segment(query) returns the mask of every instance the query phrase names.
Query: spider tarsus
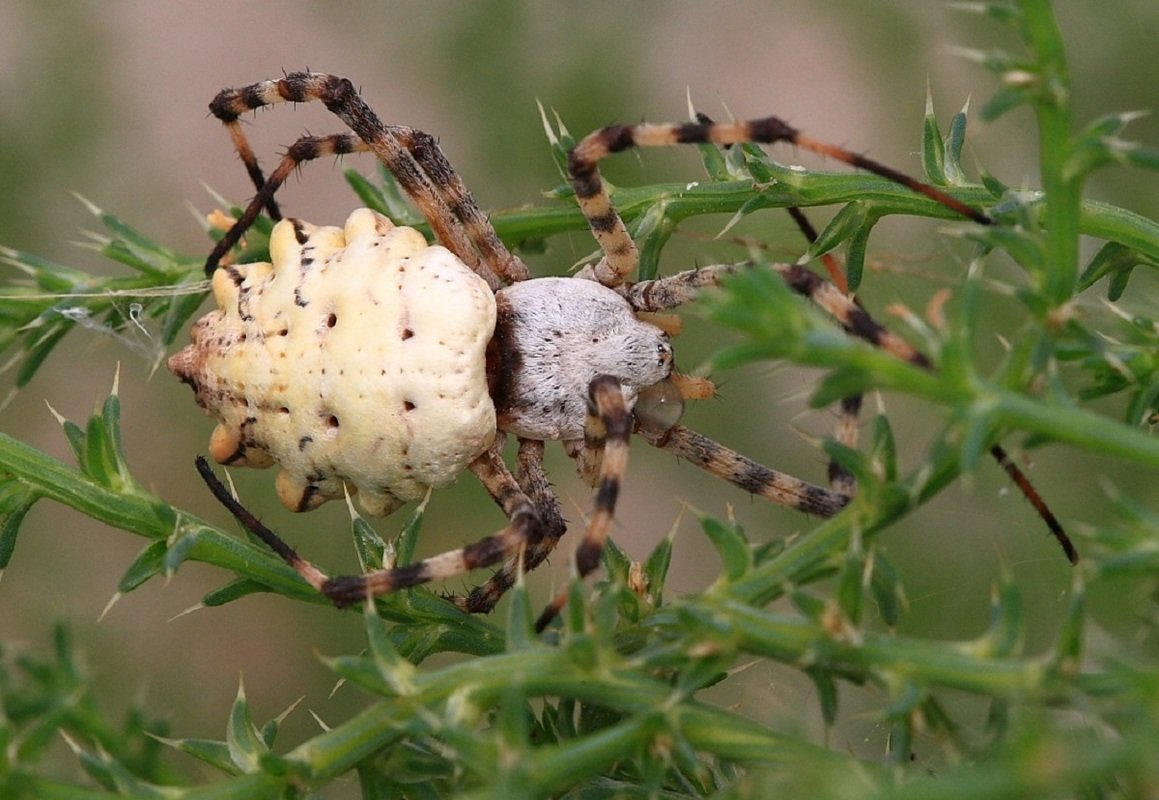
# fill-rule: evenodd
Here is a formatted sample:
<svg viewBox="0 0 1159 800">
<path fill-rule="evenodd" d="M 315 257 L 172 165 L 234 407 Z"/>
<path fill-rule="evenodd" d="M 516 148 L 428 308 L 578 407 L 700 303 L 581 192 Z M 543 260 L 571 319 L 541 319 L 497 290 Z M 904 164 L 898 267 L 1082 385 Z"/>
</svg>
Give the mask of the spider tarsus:
<svg viewBox="0 0 1159 800">
<path fill-rule="evenodd" d="M 1042 519 L 1063 550 L 1071 565 L 1077 565 L 1079 558 L 1078 551 L 1064 529 L 1028 478 L 1009 456 L 1001 445 L 995 444 L 990 447 L 991 454 L 1007 473 L 1012 482 L 1017 486 Z"/>
<path fill-rule="evenodd" d="M 221 480 L 216 475 L 206 459 L 200 455 L 195 458 L 196 469 L 214 496 L 235 518 L 245 529 L 257 537 L 286 563 L 305 577 L 304 570 L 318 571 L 299 556 L 295 550 L 266 526 L 237 500 Z"/>
<path fill-rule="evenodd" d="M 569 591 L 565 586 L 540 614 L 535 623 L 534 628 L 536 634 L 542 634 L 560 614 L 567 603 Z"/>
</svg>

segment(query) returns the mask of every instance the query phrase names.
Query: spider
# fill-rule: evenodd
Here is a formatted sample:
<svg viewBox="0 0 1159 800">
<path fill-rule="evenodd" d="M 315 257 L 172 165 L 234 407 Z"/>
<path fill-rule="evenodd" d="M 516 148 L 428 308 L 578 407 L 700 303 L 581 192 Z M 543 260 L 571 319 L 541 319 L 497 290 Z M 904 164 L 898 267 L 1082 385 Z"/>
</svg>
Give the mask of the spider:
<svg viewBox="0 0 1159 800">
<path fill-rule="evenodd" d="M 595 491 L 592 514 L 573 558 L 580 578 L 594 571 L 610 529 L 633 435 L 757 496 L 817 516 L 830 517 L 848 503 L 855 488 L 852 477 L 831 466 L 829 489 L 771 469 L 680 424 L 684 401 L 712 394 L 711 384 L 676 372 L 668 335 L 645 317 L 679 307 L 746 265 L 715 265 L 632 283 L 638 250 L 601 181 L 599 161 L 630 148 L 693 143 L 790 143 L 894 180 L 983 225 L 987 216 L 930 186 L 864 157 L 809 137 L 774 116 L 746 122 L 614 125 L 593 132 L 569 151 L 568 170 L 578 203 L 603 255 L 570 278 L 532 278 L 526 265 L 506 248 L 431 136 L 413 128 L 382 123 L 347 79 L 320 73 L 294 73 L 218 94 L 209 107 L 227 129 L 258 193 L 205 261 L 219 307 L 194 324 L 191 344 L 168 360 L 169 370 L 193 387 L 199 405 L 218 420 L 209 454 L 220 464 L 283 467 L 276 484 L 281 501 L 294 511 L 305 511 L 351 491 L 371 514 L 386 514 L 471 471 L 509 519 L 505 528 L 470 545 L 405 566 L 332 578 L 301 557 L 239 503 L 200 456 L 198 470 L 217 499 L 315 588 L 341 608 L 371 596 L 500 565 L 488 581 L 453 601 L 467 612 L 489 612 L 522 570 L 532 570 L 550 555 L 567 528 L 543 467 L 544 442 L 559 440 Z M 440 244 L 364 208 L 354 212 L 341 230 L 282 218 L 274 193 L 307 160 L 356 152 L 374 152 L 420 210 Z M 241 114 L 278 103 L 321 101 L 352 132 L 299 138 L 266 178 L 239 123 Z M 848 294 L 799 264 L 773 264 L 788 286 L 828 312 L 846 331 L 918 366 L 933 369 L 929 359 L 872 319 Z M 227 264 L 225 258 L 264 209 L 276 221 L 270 243 L 271 263 Z M 1073 563 L 1077 556 L 1061 526 L 1000 447 L 992 452 L 1042 515 Z M 537 620 L 541 631 L 562 608 L 567 593 L 560 593 Z M 518 441 L 515 473 L 502 458 L 507 435 Z M 855 436 L 855 422 L 845 421 L 837 438 Z M 847 419 L 858 411 L 854 398 L 842 405 Z"/>
</svg>

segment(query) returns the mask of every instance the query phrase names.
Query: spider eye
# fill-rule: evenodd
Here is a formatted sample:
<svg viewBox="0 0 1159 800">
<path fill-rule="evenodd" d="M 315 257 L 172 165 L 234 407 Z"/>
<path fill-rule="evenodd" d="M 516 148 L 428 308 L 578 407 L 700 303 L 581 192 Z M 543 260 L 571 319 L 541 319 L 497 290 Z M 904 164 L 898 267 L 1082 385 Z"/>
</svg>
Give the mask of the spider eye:
<svg viewBox="0 0 1159 800">
<path fill-rule="evenodd" d="M 636 419 L 641 428 L 656 433 L 666 433 L 679 422 L 684 410 L 684 399 L 678 388 L 669 380 L 663 380 L 640 391 L 633 410 Z"/>
</svg>

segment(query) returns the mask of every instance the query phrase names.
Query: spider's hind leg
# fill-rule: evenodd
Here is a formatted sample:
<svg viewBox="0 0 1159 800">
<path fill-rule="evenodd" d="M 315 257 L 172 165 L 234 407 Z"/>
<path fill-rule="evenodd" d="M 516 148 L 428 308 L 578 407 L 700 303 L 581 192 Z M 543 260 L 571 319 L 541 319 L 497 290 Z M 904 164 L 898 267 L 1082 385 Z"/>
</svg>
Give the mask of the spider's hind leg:
<svg viewBox="0 0 1159 800">
<path fill-rule="evenodd" d="M 536 539 L 528 543 L 522 554 L 509 559 L 484 583 L 462 596 L 450 596 L 450 600 L 463 610 L 473 613 L 486 613 L 491 611 L 505 592 L 513 586 L 520 571 L 529 572 L 545 562 L 566 530 L 558 502 L 543 467 L 544 442 L 535 440 L 521 439 L 517 456 L 519 465 L 517 481 L 537 511 L 542 524 L 542 534 Z"/>
<path fill-rule="evenodd" d="M 276 534 L 264 525 L 235 498 L 213 472 L 204 458 L 197 458 L 198 470 L 214 495 L 246 529 L 258 537 L 312 586 L 341 608 L 374 596 L 458 576 L 475 569 L 494 565 L 527 549 L 534 550 L 544 534 L 544 525 L 536 508 L 511 474 L 502 459 L 502 441 L 498 442 L 472 463 L 470 468 L 508 516 L 509 524 L 499 532 L 457 550 L 449 551 L 408 565 L 356 575 L 330 577 L 310 562 L 302 558 Z"/>
<path fill-rule="evenodd" d="M 384 124 L 347 79 L 329 74 L 296 72 L 277 80 L 262 81 L 242 88 L 222 90 L 210 104 L 210 111 L 225 125 L 259 192 L 247 212 L 248 224 L 238 223 L 231 232 L 234 244 L 262 207 L 272 203 L 274 193 L 291 171 L 304 161 L 329 153 L 338 154 L 355 150 L 320 150 L 304 156 L 288 152 L 270 180 L 263 180 L 255 157 L 237 121 L 242 114 L 266 106 L 289 102 L 320 102 L 355 132 L 328 137 L 303 137 L 295 147 L 311 142 L 360 140 L 357 150 L 372 150 L 419 209 L 442 244 L 475 270 L 495 289 L 503 284 L 526 279 L 530 273 L 522 261 L 505 247 L 472 196 L 431 135 L 406 126 Z M 217 259 L 227 250 L 214 251 Z"/>
<path fill-rule="evenodd" d="M 369 146 L 352 134 L 336 134 L 327 136 L 303 136 L 287 149 L 278 166 L 258 187 L 258 191 L 239 217 L 215 246 L 207 258 L 204 267 L 205 274 L 211 278 L 222 259 L 241 239 L 254 223 L 264 207 L 274 221 L 282 218 L 274 197 L 292 173 L 306 162 L 329 155 L 336 156 L 369 151 Z"/>
<path fill-rule="evenodd" d="M 253 515 L 249 510 L 245 508 L 218 477 L 203 456 L 198 456 L 195 463 L 198 471 L 204 481 L 217 500 L 233 515 L 242 526 L 265 544 L 317 591 L 322 591 L 328 577 L 312 563 L 304 559 L 288 544 Z"/>
</svg>

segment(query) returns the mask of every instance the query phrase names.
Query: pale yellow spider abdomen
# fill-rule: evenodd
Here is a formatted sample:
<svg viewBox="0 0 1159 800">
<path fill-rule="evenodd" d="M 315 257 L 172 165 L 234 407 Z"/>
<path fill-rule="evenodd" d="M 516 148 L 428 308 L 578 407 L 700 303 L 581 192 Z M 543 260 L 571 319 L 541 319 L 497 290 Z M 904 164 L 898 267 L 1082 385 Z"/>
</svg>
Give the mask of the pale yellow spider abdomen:
<svg viewBox="0 0 1159 800">
<path fill-rule="evenodd" d="M 385 514 L 435 488 L 445 487 L 491 444 L 496 434 L 496 413 L 486 385 L 485 350 L 495 328 L 496 300 L 486 283 L 444 247 L 428 245 L 422 234 L 364 208 L 352 213 L 343 228 L 317 227 L 291 219 L 276 224 L 270 240 L 271 261 L 218 269 L 212 285 L 218 307 L 193 325 L 192 343 L 169 360 L 169 370 L 194 387 L 199 405 L 220 422 L 210 440 L 210 455 L 220 463 L 261 467 L 276 463 L 283 468 L 276 485 L 282 502 L 293 510 L 305 510 L 342 495 L 345 483 L 370 514 Z"/>
</svg>

